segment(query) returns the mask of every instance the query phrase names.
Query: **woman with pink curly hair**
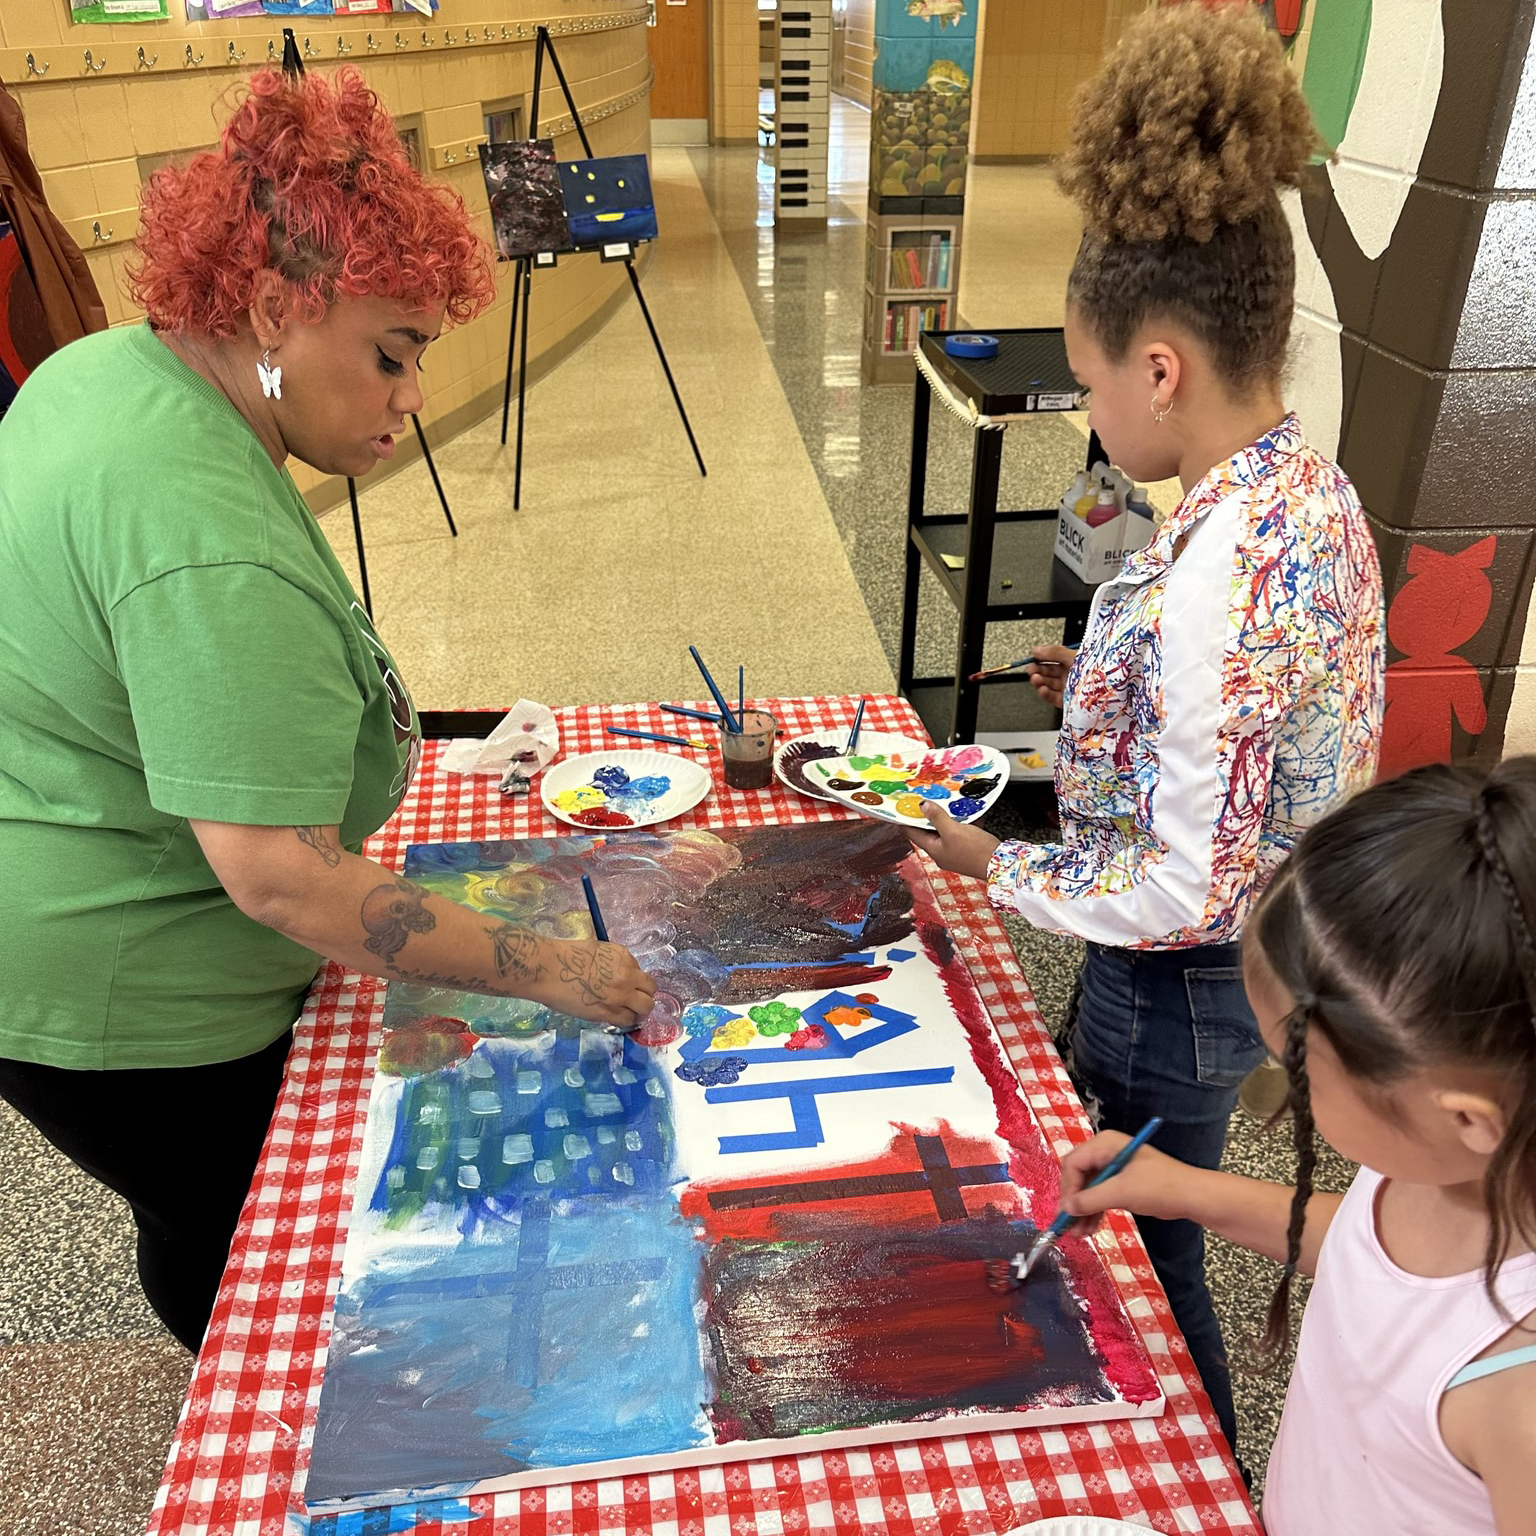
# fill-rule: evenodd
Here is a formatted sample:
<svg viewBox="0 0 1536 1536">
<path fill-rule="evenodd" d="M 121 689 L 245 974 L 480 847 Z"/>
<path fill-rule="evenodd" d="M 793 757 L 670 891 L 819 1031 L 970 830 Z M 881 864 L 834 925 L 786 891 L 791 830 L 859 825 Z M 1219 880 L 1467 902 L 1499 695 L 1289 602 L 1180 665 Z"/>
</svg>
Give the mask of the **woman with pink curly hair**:
<svg viewBox="0 0 1536 1536">
<path fill-rule="evenodd" d="M 358 854 L 400 802 L 419 752 L 419 723 L 408 692 L 284 465 L 290 454 L 329 474 L 360 476 L 394 453 L 395 436 L 421 405 L 420 355 L 447 323 L 471 319 L 494 295 L 489 261 L 458 197 L 412 170 L 388 116 L 355 70 L 332 81 L 256 74 L 216 150 L 157 173 L 146 186 L 132 286 L 149 322 L 81 339 L 36 370 L 0 424 L 0 1058 L 0 1094 L 78 1165 L 129 1200 L 137 1222 L 139 1274 L 156 1313 L 188 1348 L 198 1348 L 275 1100 L 296 1016 L 323 955 L 372 974 L 532 999 L 581 1018 L 630 1027 L 649 1012 L 654 984 L 620 945 L 546 938 L 431 895 Z"/>
</svg>

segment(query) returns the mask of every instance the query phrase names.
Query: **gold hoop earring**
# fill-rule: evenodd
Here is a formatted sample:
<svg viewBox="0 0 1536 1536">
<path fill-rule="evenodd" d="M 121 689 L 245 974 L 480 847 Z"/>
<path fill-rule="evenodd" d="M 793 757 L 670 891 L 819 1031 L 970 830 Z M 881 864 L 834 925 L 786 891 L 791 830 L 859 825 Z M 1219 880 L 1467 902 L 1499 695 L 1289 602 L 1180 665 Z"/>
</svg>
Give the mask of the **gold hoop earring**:
<svg viewBox="0 0 1536 1536">
<path fill-rule="evenodd" d="M 1172 409 L 1172 403 L 1171 399 L 1160 411 L 1158 398 L 1155 393 L 1151 402 L 1151 413 L 1156 423 L 1162 424 L 1170 413 Z"/>
</svg>

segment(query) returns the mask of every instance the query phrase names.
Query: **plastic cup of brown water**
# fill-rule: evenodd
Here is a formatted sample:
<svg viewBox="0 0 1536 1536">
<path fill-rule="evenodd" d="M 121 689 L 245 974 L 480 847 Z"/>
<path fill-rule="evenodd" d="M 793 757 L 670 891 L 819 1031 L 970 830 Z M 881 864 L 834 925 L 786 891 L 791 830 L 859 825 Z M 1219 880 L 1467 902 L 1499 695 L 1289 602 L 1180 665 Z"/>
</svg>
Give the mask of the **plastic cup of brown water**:
<svg viewBox="0 0 1536 1536">
<path fill-rule="evenodd" d="M 741 732 L 731 732 L 722 724 L 720 728 L 720 741 L 726 785 L 736 790 L 756 790 L 770 785 L 777 729 L 776 717 L 765 711 L 748 708 L 741 714 Z"/>
</svg>

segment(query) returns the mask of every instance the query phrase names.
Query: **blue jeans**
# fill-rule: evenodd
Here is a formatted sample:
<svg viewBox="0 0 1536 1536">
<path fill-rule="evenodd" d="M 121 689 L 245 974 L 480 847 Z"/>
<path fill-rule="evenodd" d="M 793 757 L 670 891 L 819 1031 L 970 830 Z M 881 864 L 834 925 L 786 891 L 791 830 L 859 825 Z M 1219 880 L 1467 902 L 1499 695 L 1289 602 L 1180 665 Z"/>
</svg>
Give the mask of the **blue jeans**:
<svg viewBox="0 0 1536 1536">
<path fill-rule="evenodd" d="M 1174 950 L 1139 951 L 1088 945 L 1074 1014 L 1068 1026 L 1068 1064 L 1075 1084 L 1100 1128 L 1135 1133 L 1154 1114 L 1165 1119 L 1152 1145 L 1183 1162 L 1210 1169 L 1220 1165 L 1228 1124 L 1242 1079 L 1267 1055 L 1242 984 L 1239 946 L 1233 943 Z M 1236 1430 L 1226 1349 L 1204 1276 L 1205 1231 L 1194 1222 L 1137 1218 L 1141 1235 L 1230 1445 L 1236 1450 Z"/>
</svg>

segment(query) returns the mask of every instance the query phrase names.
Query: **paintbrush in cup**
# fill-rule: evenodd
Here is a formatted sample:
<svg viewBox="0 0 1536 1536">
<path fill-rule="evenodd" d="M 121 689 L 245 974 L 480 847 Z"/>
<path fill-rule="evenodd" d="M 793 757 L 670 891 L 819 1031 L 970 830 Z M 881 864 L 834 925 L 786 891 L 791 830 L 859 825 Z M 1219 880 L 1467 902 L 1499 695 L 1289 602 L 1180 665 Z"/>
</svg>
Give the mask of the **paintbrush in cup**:
<svg viewBox="0 0 1536 1536">
<path fill-rule="evenodd" d="M 995 1290 L 1003 1290 L 1023 1284 L 1036 1264 L 1056 1245 L 1078 1218 L 1064 1211 L 1059 1213 L 1045 1232 L 1039 1235 L 1027 1250 L 1015 1254 L 1007 1264 L 993 1263 L 987 1266 L 989 1284 Z M 1113 1178 L 1123 1171 L 1131 1159 L 1156 1133 L 1163 1123 L 1162 1117 L 1153 1116 L 1143 1127 L 1085 1187 L 1092 1188 Z"/>
<path fill-rule="evenodd" d="M 734 734 L 739 734 L 743 728 L 732 712 L 721 691 L 707 668 L 695 646 L 690 645 L 688 649 L 721 713 L 722 725 L 728 731 Z"/>
</svg>

